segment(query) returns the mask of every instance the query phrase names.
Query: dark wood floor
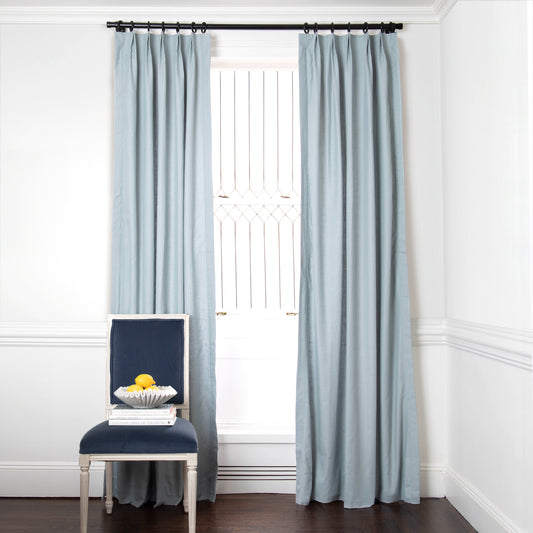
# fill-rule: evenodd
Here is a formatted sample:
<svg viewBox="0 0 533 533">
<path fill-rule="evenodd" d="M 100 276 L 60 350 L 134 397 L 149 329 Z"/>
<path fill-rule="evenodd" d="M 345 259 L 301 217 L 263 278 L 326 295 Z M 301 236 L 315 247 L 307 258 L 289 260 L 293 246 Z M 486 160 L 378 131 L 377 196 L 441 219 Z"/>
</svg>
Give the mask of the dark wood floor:
<svg viewBox="0 0 533 533">
<path fill-rule="evenodd" d="M 471 533 L 475 531 L 446 499 L 423 499 L 420 505 L 399 504 L 377 504 L 371 508 L 359 510 L 345 510 L 341 503 L 323 504 L 313 503 L 307 507 L 295 505 L 293 495 L 262 494 L 218 495 L 216 503 L 200 502 L 198 506 L 197 533 L 250 533 L 254 532 L 275 533 L 329 533 Z M 79 529 L 79 503 L 77 499 L 54 499 L 0 498 L 0 532 L 5 533 L 20 532 L 29 533 L 46 532 L 77 533 Z M 148 506 L 138 509 L 128 505 L 115 505 L 112 516 L 106 516 L 102 500 L 91 499 L 89 507 L 89 533 L 170 533 L 187 531 L 187 519 L 181 506 L 175 507 L 166 506 L 155 508 Z"/>
</svg>

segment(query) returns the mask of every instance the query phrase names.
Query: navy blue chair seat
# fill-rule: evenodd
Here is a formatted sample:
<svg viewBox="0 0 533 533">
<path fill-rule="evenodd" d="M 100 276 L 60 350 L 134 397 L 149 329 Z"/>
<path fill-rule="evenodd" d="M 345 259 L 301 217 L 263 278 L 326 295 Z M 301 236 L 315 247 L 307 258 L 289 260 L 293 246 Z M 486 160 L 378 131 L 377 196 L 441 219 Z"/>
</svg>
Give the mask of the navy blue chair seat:
<svg viewBox="0 0 533 533">
<path fill-rule="evenodd" d="M 178 417 L 173 426 L 110 426 L 107 421 L 102 422 L 91 429 L 81 438 L 79 454 L 156 454 L 179 453 L 197 453 L 198 448 L 197 435 L 194 426 L 188 421 Z"/>
</svg>

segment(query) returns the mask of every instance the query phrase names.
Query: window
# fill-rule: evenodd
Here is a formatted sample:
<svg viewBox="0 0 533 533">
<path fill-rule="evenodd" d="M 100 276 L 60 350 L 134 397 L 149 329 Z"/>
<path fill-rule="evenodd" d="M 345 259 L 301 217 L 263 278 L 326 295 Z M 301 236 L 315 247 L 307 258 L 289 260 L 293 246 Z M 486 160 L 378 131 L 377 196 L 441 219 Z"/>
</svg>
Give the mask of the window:
<svg viewBox="0 0 533 533">
<path fill-rule="evenodd" d="M 217 315 L 217 411 L 219 430 L 223 433 L 261 433 L 292 434 L 294 430 L 295 385 L 297 346 L 297 311 L 299 286 L 300 224 L 300 158 L 297 72 L 295 68 L 245 69 L 217 69 L 211 72 L 216 283 Z"/>
<path fill-rule="evenodd" d="M 295 86 L 297 74 L 293 69 L 273 70 L 212 70 L 213 158 L 216 269 L 217 285 L 217 310 L 224 312 L 249 310 L 258 311 L 265 310 L 294 312 L 297 307 L 299 279 L 300 213 L 300 159 L 297 90 Z"/>
</svg>

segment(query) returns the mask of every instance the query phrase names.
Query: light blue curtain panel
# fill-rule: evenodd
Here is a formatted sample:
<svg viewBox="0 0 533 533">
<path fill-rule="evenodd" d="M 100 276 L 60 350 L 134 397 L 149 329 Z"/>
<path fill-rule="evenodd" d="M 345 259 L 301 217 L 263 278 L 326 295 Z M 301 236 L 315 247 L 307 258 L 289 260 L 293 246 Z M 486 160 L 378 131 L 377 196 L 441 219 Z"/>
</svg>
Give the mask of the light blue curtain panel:
<svg viewBox="0 0 533 533">
<path fill-rule="evenodd" d="M 419 503 L 419 456 L 410 326 L 410 310 L 406 253 L 400 79 L 397 34 L 326 36 L 301 34 L 299 44 L 302 168 L 302 249 L 296 420 L 297 503 L 343 501 L 346 508 L 370 507 L 377 501 Z"/>
<path fill-rule="evenodd" d="M 115 155 L 114 166 L 111 309 L 113 313 L 186 313 L 190 315 L 190 358 L 191 420 L 197 429 L 199 441 L 198 498 L 215 501 L 217 462 L 217 436 L 215 416 L 215 307 L 210 95 L 210 36 L 206 34 L 180 35 L 115 33 Z M 119 501 L 139 506 L 148 501 L 172 505 L 182 500 L 181 467 L 178 463 L 119 463 L 114 491 Z"/>
</svg>

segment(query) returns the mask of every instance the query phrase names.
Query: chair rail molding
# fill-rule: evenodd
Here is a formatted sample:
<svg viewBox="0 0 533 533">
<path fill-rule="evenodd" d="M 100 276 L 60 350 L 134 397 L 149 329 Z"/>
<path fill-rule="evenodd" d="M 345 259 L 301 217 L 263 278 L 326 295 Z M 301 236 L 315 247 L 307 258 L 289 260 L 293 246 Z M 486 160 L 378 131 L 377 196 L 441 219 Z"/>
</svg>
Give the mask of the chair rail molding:
<svg viewBox="0 0 533 533">
<path fill-rule="evenodd" d="M 533 330 L 521 330 L 501 327 L 492 325 L 476 323 L 454 319 L 447 319 L 445 327 L 446 335 L 446 343 L 448 347 L 491 359 L 526 370 L 532 371 L 533 338 Z"/>
<path fill-rule="evenodd" d="M 412 343 L 413 347 L 428 346 L 442 346 L 446 345 L 446 322 L 444 318 L 413 318 L 411 321 L 411 325 Z"/>
<path fill-rule="evenodd" d="M 100 322 L 0 322 L 0 347 L 58 347 L 62 346 L 71 347 L 106 347 L 107 329 L 106 321 Z"/>
<path fill-rule="evenodd" d="M 414 347 L 433 346 L 444 346 L 488 358 L 526 370 L 532 371 L 533 330 L 516 329 L 455 319 L 427 318 L 414 318 L 412 322 L 412 341 Z M 105 321 L 88 321 L 86 322 L 0 322 L 0 347 L 92 347 L 105 348 L 107 330 Z M 251 354 L 249 359 L 254 359 L 257 355 Z"/>
</svg>

